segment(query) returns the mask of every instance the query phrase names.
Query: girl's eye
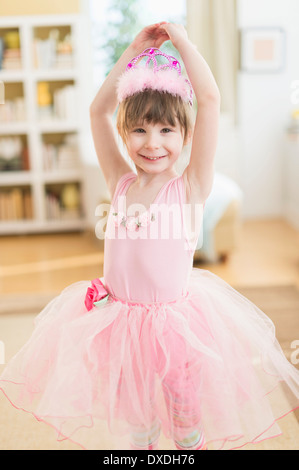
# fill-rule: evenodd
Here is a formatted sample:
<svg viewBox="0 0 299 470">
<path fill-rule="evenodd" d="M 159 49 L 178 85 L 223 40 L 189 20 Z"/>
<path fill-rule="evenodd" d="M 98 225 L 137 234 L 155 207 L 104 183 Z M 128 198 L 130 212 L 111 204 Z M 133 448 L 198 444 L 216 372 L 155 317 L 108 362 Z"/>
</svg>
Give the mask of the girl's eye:
<svg viewBox="0 0 299 470">
<path fill-rule="evenodd" d="M 167 128 L 163 128 L 161 132 L 163 133 L 167 133 L 171 132 L 171 129 Z"/>
<path fill-rule="evenodd" d="M 136 133 L 141 133 L 145 132 L 144 129 L 140 128 L 138 128 L 133 131 Z"/>
</svg>

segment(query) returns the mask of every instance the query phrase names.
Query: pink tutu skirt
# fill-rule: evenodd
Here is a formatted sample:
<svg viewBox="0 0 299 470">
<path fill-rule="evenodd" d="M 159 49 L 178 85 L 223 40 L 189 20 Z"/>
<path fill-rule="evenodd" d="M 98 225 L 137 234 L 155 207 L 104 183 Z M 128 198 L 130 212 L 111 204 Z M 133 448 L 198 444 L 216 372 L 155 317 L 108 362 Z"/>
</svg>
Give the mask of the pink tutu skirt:
<svg viewBox="0 0 299 470">
<path fill-rule="evenodd" d="M 37 317 L 34 331 L 30 339 L 9 363 L 0 378 L 0 388 L 15 407 L 30 412 L 39 420 L 56 428 L 58 440 L 70 439 L 86 449 L 93 448 L 96 439 L 101 449 L 101 437 L 97 430 L 106 422 L 106 432 L 114 438 L 113 448 L 129 448 L 129 444 L 124 444 L 134 430 L 145 433 L 157 422 L 166 438 L 182 440 L 192 429 L 201 428 L 210 449 L 232 449 L 279 435 L 277 420 L 299 406 L 299 373 L 286 359 L 275 337 L 274 325 L 264 313 L 220 278 L 208 271 L 194 268 L 190 278 L 188 294 L 175 302 L 146 304 L 121 301 L 110 296 L 107 302 L 87 311 L 84 301 L 90 281 L 83 281 L 71 285 L 49 303 Z"/>
</svg>

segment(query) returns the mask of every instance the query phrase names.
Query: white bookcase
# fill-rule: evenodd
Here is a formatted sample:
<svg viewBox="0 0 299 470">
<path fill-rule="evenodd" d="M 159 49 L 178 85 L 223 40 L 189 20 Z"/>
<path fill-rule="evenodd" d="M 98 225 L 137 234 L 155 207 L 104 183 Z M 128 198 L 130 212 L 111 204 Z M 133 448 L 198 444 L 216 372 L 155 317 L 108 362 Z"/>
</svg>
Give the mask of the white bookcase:
<svg viewBox="0 0 299 470">
<path fill-rule="evenodd" d="M 84 114 L 84 77 L 86 73 L 84 54 L 84 28 L 81 15 L 40 16 L 8 17 L 0 18 L 0 82 L 5 93 L 4 102 L 0 106 L 0 235 L 9 234 L 80 230 L 84 229 L 86 225 L 84 174 L 82 159 L 84 132 L 86 118 Z M 4 53 L 1 54 L 1 46 L 5 43 Z"/>
</svg>

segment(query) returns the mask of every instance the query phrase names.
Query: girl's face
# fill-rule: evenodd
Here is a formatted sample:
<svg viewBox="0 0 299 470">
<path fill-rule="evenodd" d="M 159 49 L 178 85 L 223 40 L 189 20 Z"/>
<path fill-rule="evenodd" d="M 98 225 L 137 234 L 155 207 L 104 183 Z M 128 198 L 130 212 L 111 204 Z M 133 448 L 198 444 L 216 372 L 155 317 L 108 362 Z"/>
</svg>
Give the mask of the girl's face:
<svg viewBox="0 0 299 470">
<path fill-rule="evenodd" d="M 160 123 L 156 124 L 144 122 L 139 126 L 137 125 L 129 131 L 126 140 L 127 150 L 135 165 L 147 173 L 159 173 L 171 169 L 179 157 L 181 153 L 184 143 L 184 139 L 183 132 L 179 124 L 171 126 Z"/>
</svg>

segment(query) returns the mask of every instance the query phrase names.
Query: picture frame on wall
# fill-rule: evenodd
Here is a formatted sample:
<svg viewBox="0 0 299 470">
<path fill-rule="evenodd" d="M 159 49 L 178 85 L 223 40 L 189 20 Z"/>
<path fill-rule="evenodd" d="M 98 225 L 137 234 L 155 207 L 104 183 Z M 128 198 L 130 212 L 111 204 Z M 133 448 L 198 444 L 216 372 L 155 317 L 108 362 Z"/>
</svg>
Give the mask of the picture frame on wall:
<svg viewBox="0 0 299 470">
<path fill-rule="evenodd" d="M 279 27 L 257 27 L 255 28 L 246 28 L 241 31 L 240 64 L 241 71 L 246 71 L 252 73 L 276 73 L 284 70 L 285 62 L 286 38 L 285 31 Z"/>
</svg>

